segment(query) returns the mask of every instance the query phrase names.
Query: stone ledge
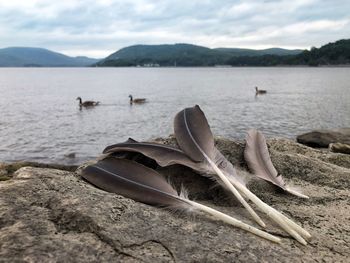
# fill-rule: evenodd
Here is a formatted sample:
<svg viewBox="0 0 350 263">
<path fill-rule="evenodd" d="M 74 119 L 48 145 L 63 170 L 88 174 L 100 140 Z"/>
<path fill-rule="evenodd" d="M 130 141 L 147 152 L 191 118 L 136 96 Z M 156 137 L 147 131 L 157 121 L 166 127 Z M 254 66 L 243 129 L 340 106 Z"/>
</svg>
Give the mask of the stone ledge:
<svg viewBox="0 0 350 263">
<path fill-rule="evenodd" d="M 350 175 L 350 156 L 315 150 L 287 140 L 268 140 L 272 160 L 278 170 L 288 181 L 301 188 L 310 196 L 309 200 L 300 199 L 286 194 L 267 183 L 254 179 L 248 184 L 252 191 L 272 206 L 285 213 L 310 231 L 313 236 L 311 243 L 304 247 L 286 236 L 283 232 L 264 217 L 268 231 L 282 237 L 282 245 L 276 245 L 250 234 L 199 214 L 195 217 L 184 214 L 175 214 L 166 210 L 148 206 L 95 188 L 81 179 L 77 173 L 55 169 L 45 168 L 24 167 L 17 170 L 9 180 L 0 182 L 0 262 L 26 261 L 41 262 L 226 262 L 345 262 L 350 255 L 350 227 L 348 223 L 350 219 L 349 189 Z M 198 175 L 186 168 L 177 166 L 162 168 L 161 172 L 172 179 L 176 185 L 183 184 L 190 190 L 191 197 L 212 207 L 235 216 L 244 221 L 252 224 L 247 213 L 209 180 Z M 217 146 L 233 163 L 239 164 L 241 171 L 246 169 L 243 159 L 243 144 L 224 139 L 216 139 Z M 166 143 L 173 143 L 172 138 L 158 141 Z M 342 156 L 340 161 L 334 161 L 337 156 Z"/>
</svg>

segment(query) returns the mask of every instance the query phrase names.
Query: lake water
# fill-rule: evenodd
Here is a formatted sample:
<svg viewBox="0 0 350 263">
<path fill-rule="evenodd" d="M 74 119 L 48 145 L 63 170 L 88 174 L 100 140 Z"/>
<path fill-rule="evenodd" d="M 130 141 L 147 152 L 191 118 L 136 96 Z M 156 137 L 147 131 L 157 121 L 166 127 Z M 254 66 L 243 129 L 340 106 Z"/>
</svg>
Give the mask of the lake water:
<svg viewBox="0 0 350 263">
<path fill-rule="evenodd" d="M 199 104 L 204 111 L 214 134 L 235 139 L 243 139 L 247 130 L 251 128 L 261 129 L 267 136 L 294 138 L 298 134 L 317 128 L 350 127 L 350 68 L 0 68 L 0 161 L 28 160 L 55 163 L 76 164 L 97 156 L 107 145 L 123 141 L 130 137 L 139 140 L 144 140 L 169 135 L 173 130 L 173 116 L 183 108 Z M 84 100 L 98 100 L 102 104 L 96 108 L 79 110 L 77 98 L 79 95 Z M 145 97 L 149 102 L 143 105 L 129 106 L 128 94 L 138 97 Z M 255 86 L 268 90 L 268 94 L 255 97 Z M 70 153 L 76 153 L 76 158 L 65 157 Z"/>
</svg>

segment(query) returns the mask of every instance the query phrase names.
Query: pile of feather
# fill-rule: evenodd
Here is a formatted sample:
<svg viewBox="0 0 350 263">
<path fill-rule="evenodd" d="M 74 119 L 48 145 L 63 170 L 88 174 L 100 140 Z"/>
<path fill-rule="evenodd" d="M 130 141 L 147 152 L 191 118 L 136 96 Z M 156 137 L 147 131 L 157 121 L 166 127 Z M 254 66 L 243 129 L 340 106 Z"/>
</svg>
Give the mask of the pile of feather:
<svg viewBox="0 0 350 263">
<path fill-rule="evenodd" d="M 119 194 L 137 201 L 150 205 L 188 211 L 198 210 L 209 214 L 217 219 L 276 243 L 282 242 L 279 238 L 221 212 L 199 203 L 188 199 L 185 191 L 178 192 L 166 179 L 149 165 L 139 162 L 131 157 L 135 153 L 140 153 L 156 163 L 162 167 L 178 164 L 183 165 L 192 169 L 201 175 L 210 177 L 235 196 L 261 228 L 266 228 L 265 224 L 247 201 L 254 203 L 257 208 L 277 224 L 287 233 L 305 246 L 311 237 L 307 231 L 289 218 L 262 201 L 246 187 L 245 182 L 236 171 L 234 167 L 215 146 L 213 136 L 206 118 L 201 108 L 197 105 L 191 108 L 186 108 L 178 113 L 174 119 L 174 133 L 179 148 L 156 143 L 140 142 L 130 139 L 125 142 L 112 145 L 107 147 L 95 163 L 86 167 L 82 171 L 82 177 L 93 185 L 107 191 Z M 302 198 L 309 198 L 286 185 L 282 177 L 275 169 L 270 158 L 265 138 L 261 132 L 254 130 L 250 130 L 247 135 L 244 156 L 250 170 L 257 176 L 272 183 L 290 193 Z"/>
</svg>

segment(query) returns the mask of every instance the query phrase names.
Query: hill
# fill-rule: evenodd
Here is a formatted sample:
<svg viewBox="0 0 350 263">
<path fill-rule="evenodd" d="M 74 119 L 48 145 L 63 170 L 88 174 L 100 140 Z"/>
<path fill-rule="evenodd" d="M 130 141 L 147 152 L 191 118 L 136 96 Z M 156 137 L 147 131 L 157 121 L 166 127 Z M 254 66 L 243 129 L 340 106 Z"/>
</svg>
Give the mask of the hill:
<svg viewBox="0 0 350 263">
<path fill-rule="evenodd" d="M 346 65 L 350 65 L 350 39 L 345 40 L 339 40 L 335 42 L 327 44 L 319 48 L 312 47 L 310 51 L 306 50 L 299 54 L 295 55 L 278 56 L 276 55 L 250 56 L 236 57 L 231 57 L 226 63 L 233 66 L 268 66 L 291 65 L 316 66 Z"/>
<path fill-rule="evenodd" d="M 28 67 L 32 66 L 43 67 L 71 67 L 88 66 L 98 62 L 98 59 L 94 59 L 85 57 L 71 57 L 55 52 L 45 49 L 41 48 L 23 47 L 10 47 L 6 48 L 0 49 L 0 67 Z"/>
<path fill-rule="evenodd" d="M 137 45 L 123 48 L 107 57 L 97 65 L 102 66 L 132 66 L 150 64 L 158 64 L 161 66 L 173 66 L 177 65 L 182 66 L 197 66 L 195 65 L 209 66 L 221 63 L 225 58 L 227 54 L 204 47 L 187 44 L 175 44 L 173 45 Z"/>
<path fill-rule="evenodd" d="M 278 48 L 273 48 L 261 50 L 230 48 L 220 48 L 212 49 L 204 47 L 187 44 L 163 45 L 137 45 L 124 48 L 112 54 L 97 64 L 97 66 L 192 66 L 212 66 L 219 65 L 242 66 L 268 66 L 291 65 L 306 65 L 310 66 L 327 65 L 350 65 L 350 39 L 343 39 L 335 42 L 327 44 L 319 48 L 311 48 L 311 50 L 290 50 Z"/>
<path fill-rule="evenodd" d="M 231 57 L 250 56 L 262 56 L 267 54 L 274 55 L 289 55 L 301 53 L 301 50 L 289 50 L 277 48 L 274 48 L 262 50 L 244 49 L 232 48 L 221 48 L 211 49 L 206 47 L 187 44 L 175 44 L 173 45 L 136 45 L 123 48 L 107 57 L 96 65 L 101 66 L 132 66 L 143 65 L 176 66 L 203 66 L 226 65 Z"/>
<path fill-rule="evenodd" d="M 329 43 L 319 48 L 313 48 L 309 51 L 305 51 L 297 56 L 296 55 L 295 61 L 291 62 L 298 64 L 302 64 L 314 66 L 323 65 L 346 65 L 350 64 L 350 39 L 344 39 L 331 43 Z"/>
<path fill-rule="evenodd" d="M 228 53 L 229 55 L 236 56 L 253 56 L 274 55 L 279 55 L 277 56 L 286 55 L 295 55 L 299 54 L 304 51 L 303 50 L 297 49 L 292 50 L 280 48 L 271 48 L 259 50 L 252 49 L 232 48 L 218 48 L 214 49 L 216 50 Z"/>
</svg>

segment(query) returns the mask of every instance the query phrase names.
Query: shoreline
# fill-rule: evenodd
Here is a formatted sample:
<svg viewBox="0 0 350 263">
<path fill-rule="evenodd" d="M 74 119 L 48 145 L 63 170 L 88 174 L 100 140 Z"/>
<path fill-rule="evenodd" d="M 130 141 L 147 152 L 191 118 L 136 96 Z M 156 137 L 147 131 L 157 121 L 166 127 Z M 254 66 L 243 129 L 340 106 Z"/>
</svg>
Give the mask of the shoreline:
<svg viewBox="0 0 350 263">
<path fill-rule="evenodd" d="M 0 181 L 4 179 L 4 175 L 8 180 L 7 174 L 11 174 L 23 167 L 45 168 L 52 169 L 56 169 L 60 170 L 73 172 L 82 165 L 95 159 L 99 157 L 97 156 L 94 158 L 80 158 L 83 159 L 79 162 L 72 162 L 72 160 L 69 162 L 42 162 L 30 159 L 24 160 L 23 159 L 19 160 L 6 161 L 0 160 Z M 322 146 L 323 147 L 317 146 L 313 147 L 308 145 L 304 143 L 298 142 L 298 138 L 292 139 L 281 137 L 277 137 L 271 138 L 266 138 L 268 143 L 276 141 L 288 142 L 296 144 L 311 150 L 317 152 L 324 154 L 333 153 L 331 154 L 342 153 L 333 151 L 330 147 Z M 225 140 L 234 142 L 241 145 L 245 145 L 245 140 L 239 140 L 241 139 L 234 140 L 226 138 L 219 136 L 215 137 L 216 142 L 217 141 Z M 172 135 L 167 138 L 157 138 L 152 141 L 154 141 L 167 144 L 169 140 L 173 140 Z M 172 142 L 173 146 L 176 147 L 176 143 Z"/>
<path fill-rule="evenodd" d="M 0 69 L 31 69 L 35 68 L 46 69 L 56 68 L 65 69 L 81 69 L 86 68 L 90 69 L 95 68 L 95 69 L 100 68 L 127 68 L 148 69 L 152 69 L 171 68 L 175 69 L 177 68 L 181 69 L 192 68 L 210 68 L 214 69 L 214 68 L 218 69 L 241 68 L 350 68 L 350 64 L 343 65 L 320 65 L 316 66 L 300 65 L 290 65 L 260 66 L 225 66 L 227 65 L 219 66 L 221 65 L 213 66 L 162 66 L 156 67 L 134 66 L 100 66 L 96 67 L 88 66 L 79 66 L 75 67 L 67 66 L 68 67 L 62 66 L 51 66 L 53 67 L 47 66 L 17 66 L 19 67 L 13 66 L 14 67 L 8 66 L 0 66 Z"/>
</svg>

